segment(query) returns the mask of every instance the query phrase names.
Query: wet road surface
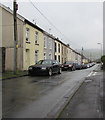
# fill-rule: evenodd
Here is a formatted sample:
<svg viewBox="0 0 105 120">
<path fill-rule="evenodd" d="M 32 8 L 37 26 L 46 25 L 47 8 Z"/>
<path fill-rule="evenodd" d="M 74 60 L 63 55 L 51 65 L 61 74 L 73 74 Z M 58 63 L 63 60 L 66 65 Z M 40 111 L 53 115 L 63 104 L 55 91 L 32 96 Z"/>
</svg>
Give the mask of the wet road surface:
<svg viewBox="0 0 105 120">
<path fill-rule="evenodd" d="M 59 118 L 103 118 L 103 72 L 102 71 L 95 73 L 95 76 L 94 73 L 90 76 L 86 78 L 86 79 L 82 85 L 67 105 L 63 110 L 60 115 Z"/>
<path fill-rule="evenodd" d="M 55 108 L 59 107 L 62 103 L 63 100 L 66 101 L 66 94 L 70 93 L 75 87 L 82 83 L 86 76 L 92 71 L 97 68 L 98 65 L 96 65 L 91 68 L 89 68 L 85 70 L 79 70 L 71 72 L 69 71 L 65 71 L 61 73 L 63 74 L 58 75 L 54 75 L 50 77 L 48 76 L 34 76 L 36 77 L 27 76 L 19 78 L 12 79 L 8 80 L 4 80 L 2 83 L 2 91 L 3 95 L 2 97 L 3 103 L 2 101 L 3 111 L 3 117 L 8 118 L 46 118 L 48 115 L 48 117 L 53 116 L 53 112 Z"/>
</svg>

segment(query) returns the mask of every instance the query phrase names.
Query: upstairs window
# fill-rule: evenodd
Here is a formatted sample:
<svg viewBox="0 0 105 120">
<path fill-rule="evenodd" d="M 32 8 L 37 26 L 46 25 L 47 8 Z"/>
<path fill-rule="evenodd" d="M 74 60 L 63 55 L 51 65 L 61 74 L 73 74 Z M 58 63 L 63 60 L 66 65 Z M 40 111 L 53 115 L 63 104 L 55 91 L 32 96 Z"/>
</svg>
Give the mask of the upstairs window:
<svg viewBox="0 0 105 120">
<path fill-rule="evenodd" d="M 26 42 L 29 42 L 29 30 L 30 32 L 29 28 L 26 28 Z"/>
<path fill-rule="evenodd" d="M 58 51 L 60 54 L 60 44 L 58 44 Z"/>
<path fill-rule="evenodd" d="M 62 47 L 62 55 L 63 53 L 63 45 Z"/>
<path fill-rule="evenodd" d="M 52 49 L 52 42 L 50 37 L 49 40 L 49 48 Z"/>
<path fill-rule="evenodd" d="M 38 44 L 38 32 L 36 30 L 35 35 L 35 44 Z"/>
<path fill-rule="evenodd" d="M 47 48 L 47 44 L 46 37 L 44 37 L 44 48 Z"/>
</svg>

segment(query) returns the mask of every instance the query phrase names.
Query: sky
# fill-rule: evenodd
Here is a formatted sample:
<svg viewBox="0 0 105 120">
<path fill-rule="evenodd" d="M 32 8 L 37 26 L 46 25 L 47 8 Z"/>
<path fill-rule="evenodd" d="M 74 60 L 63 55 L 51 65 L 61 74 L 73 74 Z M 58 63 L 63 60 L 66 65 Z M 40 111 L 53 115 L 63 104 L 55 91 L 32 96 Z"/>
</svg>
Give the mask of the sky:
<svg viewBox="0 0 105 120">
<path fill-rule="evenodd" d="M 85 49 L 100 49 L 100 45 L 96 43 L 103 43 L 103 2 L 96 1 L 92 2 L 89 1 L 89 0 L 86 2 L 69 2 L 66 0 L 68 2 L 60 1 L 60 0 L 56 2 L 50 2 L 46 1 L 44 2 L 37 0 L 31 0 L 33 2 L 30 2 L 30 0 L 27 0 L 24 2 L 21 0 L 17 0 L 18 6 L 18 10 L 17 12 L 26 18 L 40 27 L 46 31 L 52 34 L 57 37 L 66 44 L 70 44 L 71 47 L 76 50 L 77 49 L 82 49 L 82 47 Z M 2 2 L 1 3 L 13 9 L 13 1 L 8 1 L 2 0 Z M 39 13 L 41 12 L 44 16 L 44 17 Z M 38 10 L 36 9 L 37 7 L 38 9 Z M 34 3 L 34 7 L 33 5 Z M 45 18 L 46 16 L 46 20 Z"/>
</svg>

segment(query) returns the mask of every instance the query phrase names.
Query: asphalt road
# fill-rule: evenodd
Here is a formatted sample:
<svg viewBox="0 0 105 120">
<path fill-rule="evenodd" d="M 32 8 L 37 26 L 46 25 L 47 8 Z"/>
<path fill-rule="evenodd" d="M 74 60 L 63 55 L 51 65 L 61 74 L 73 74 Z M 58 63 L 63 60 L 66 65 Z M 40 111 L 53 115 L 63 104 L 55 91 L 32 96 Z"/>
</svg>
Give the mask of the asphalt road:
<svg viewBox="0 0 105 120">
<path fill-rule="evenodd" d="M 2 110 L 4 119 L 5 118 L 52 118 L 58 116 L 58 115 L 64 106 L 67 102 L 69 98 L 69 96 L 73 94 L 73 93 L 80 85 L 90 73 L 94 70 L 98 68 L 98 65 L 96 65 L 91 68 L 90 68 L 83 70 L 77 70 L 72 72 L 68 71 L 61 72 L 63 73 L 59 75 L 54 75 L 50 77 L 48 76 L 34 76 L 36 77 L 26 76 L 24 77 L 7 80 L 4 80 L 2 83 L 2 94 L 3 92 L 2 99 L 2 106 L 3 110 Z"/>
</svg>

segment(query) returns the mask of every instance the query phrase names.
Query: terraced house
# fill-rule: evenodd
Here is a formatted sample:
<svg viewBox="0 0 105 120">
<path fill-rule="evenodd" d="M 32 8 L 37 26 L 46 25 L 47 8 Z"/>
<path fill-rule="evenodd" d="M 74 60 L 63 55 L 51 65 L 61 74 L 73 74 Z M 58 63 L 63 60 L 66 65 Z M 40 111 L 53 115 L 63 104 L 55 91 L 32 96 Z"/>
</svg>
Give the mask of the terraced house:
<svg viewBox="0 0 105 120">
<path fill-rule="evenodd" d="M 29 21 L 25 19 L 24 24 L 25 22 L 24 27 L 24 33 L 23 37 L 24 35 L 23 43 L 24 47 L 23 51 L 24 49 L 23 54 L 23 69 L 26 70 L 27 70 L 29 66 L 34 64 L 40 60 L 42 60 L 44 56 L 43 54 L 44 52 L 43 48 L 44 50 L 44 43 L 43 38 L 44 40 L 43 34 L 43 30 Z"/>
<path fill-rule="evenodd" d="M 48 33 L 44 31 L 43 33 L 44 35 L 44 59 L 54 59 L 54 47 L 55 39 L 54 41 L 55 37 L 54 37 Z"/>
<path fill-rule="evenodd" d="M 1 38 L 3 50 L 4 51 L 3 54 L 4 58 L 3 56 L 3 62 L 4 60 L 3 65 L 5 70 L 13 70 L 13 66 L 14 52 L 14 39 L 13 35 L 14 37 L 13 32 L 14 29 L 13 24 L 13 14 L 12 10 L 11 10 L 3 5 L 1 3 L 0 6 L 0 12 L 2 16 L 1 17 L 2 22 L 1 23 L 0 28 L 1 26 L 1 31 L 0 36 L 3 38 Z M 17 60 L 19 61 L 17 67 L 19 68 L 17 69 L 22 69 L 23 63 L 22 61 L 23 57 L 23 53 L 22 55 L 23 51 L 23 26 L 24 26 L 23 24 L 24 18 L 18 15 L 17 21 L 18 39 L 18 51 L 17 55 L 18 53 L 17 57 L 18 55 Z"/>
<path fill-rule="evenodd" d="M 43 30 L 29 21 L 23 17 L 19 15 L 17 15 L 17 32 L 18 30 L 17 36 L 18 40 L 17 61 L 18 61 L 17 68 L 19 70 L 27 70 L 29 65 L 35 64 L 38 60 L 43 59 L 43 48 L 44 44 L 43 39 Z M 5 70 L 9 70 L 9 71 L 13 70 L 14 48 L 14 44 L 13 29 L 13 11 L 9 8 L 1 4 L 0 5 L 0 13 L 2 13 L 2 17 L 1 15 L 2 20 L 1 27 L 2 25 L 0 36 L 1 36 L 2 46 L 4 49 L 5 47 L 4 58 Z"/>
<path fill-rule="evenodd" d="M 54 48 L 55 56 L 55 60 L 58 60 L 61 64 L 62 62 L 62 57 L 61 59 L 62 53 L 61 47 L 62 43 L 58 38 L 55 38 L 55 45 L 54 46 L 55 50 Z"/>
<path fill-rule="evenodd" d="M 63 43 L 61 44 L 62 48 L 61 46 L 62 50 L 62 57 L 61 55 L 62 59 L 62 63 L 65 63 L 63 62 L 67 61 L 67 51 L 68 53 L 67 49 L 67 45 L 66 45 Z"/>
<path fill-rule="evenodd" d="M 81 54 L 80 54 L 71 48 L 56 37 L 48 33 L 36 25 L 31 22 L 20 15 L 18 13 L 17 18 L 17 36 L 18 40 L 17 59 L 17 69 L 20 70 L 27 70 L 29 66 L 34 64 L 38 62 L 37 61 L 45 59 L 53 59 L 58 60 L 61 64 L 67 61 L 81 62 Z M 3 54 L 3 65 L 2 65 L 6 71 L 7 70 L 12 71 L 14 66 L 13 67 L 14 55 L 14 39 L 13 35 L 14 31 L 13 12 L 11 9 L 1 4 L 0 5 L 0 17 L 2 18 L 0 22 L 0 38 L 2 42 Z"/>
</svg>

